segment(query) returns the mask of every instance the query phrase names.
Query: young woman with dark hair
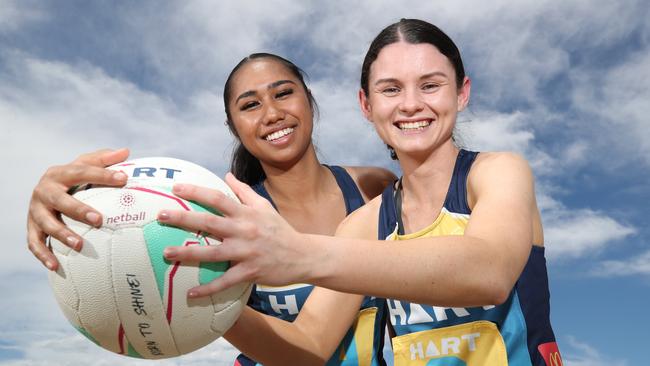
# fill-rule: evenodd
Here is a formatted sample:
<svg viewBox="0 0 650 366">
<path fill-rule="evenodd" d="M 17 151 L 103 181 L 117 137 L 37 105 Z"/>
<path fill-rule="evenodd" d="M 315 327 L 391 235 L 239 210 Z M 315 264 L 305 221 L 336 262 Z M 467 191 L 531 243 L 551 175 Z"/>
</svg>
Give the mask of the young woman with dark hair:
<svg viewBox="0 0 650 366">
<path fill-rule="evenodd" d="M 382 191 L 384 187 L 396 179 L 393 174 L 383 169 L 367 167 L 344 167 L 323 165 L 318 160 L 312 140 L 313 119 L 318 106 L 305 83 L 302 71 L 294 64 L 279 56 L 266 53 L 256 53 L 244 58 L 231 72 L 224 87 L 224 101 L 228 127 L 237 140 L 231 166 L 232 172 L 241 180 L 251 185 L 255 191 L 265 198 L 294 229 L 306 233 L 333 235 L 340 222 L 349 214 Z M 51 235 L 75 249 L 80 249 L 80 238 L 60 222 L 56 216 L 59 212 L 77 220 L 97 226 L 101 225 L 101 216 L 91 208 L 77 201 L 66 192 L 71 186 L 82 183 L 120 185 L 125 183 L 125 178 L 103 168 L 126 159 L 128 150 L 98 152 L 82 156 L 70 164 L 49 169 L 33 191 L 28 220 L 28 234 L 29 248 L 51 270 L 57 269 L 56 259 L 44 244 L 45 235 Z M 339 344 L 328 357 L 330 365 L 383 365 L 383 331 L 385 327 L 384 299 L 366 297 L 359 305 L 356 323 L 339 338 Z M 296 317 L 314 286 L 306 284 L 294 283 L 281 287 L 255 286 L 250 299 L 248 310 L 258 316 L 293 321 Z M 240 321 L 224 336 L 246 353 L 266 347 L 266 339 L 249 336 L 250 332 L 257 332 Z M 256 365 L 254 360 L 242 354 L 237 358 L 236 365 Z"/>
<path fill-rule="evenodd" d="M 243 203 L 238 205 L 215 191 L 189 185 L 177 185 L 173 192 L 185 198 L 211 204 L 226 216 L 170 211 L 160 212 L 159 221 L 188 229 L 206 231 L 225 240 L 221 247 L 167 248 L 164 255 L 171 260 L 211 261 L 232 260 L 237 263 L 216 281 L 190 290 L 190 297 L 204 296 L 244 280 L 274 286 L 300 281 L 322 286 L 314 290 L 294 323 L 279 322 L 245 311 L 235 326 L 253 330 L 268 343 L 254 350 L 256 358 L 268 364 L 288 364 L 278 350 L 290 350 L 296 365 L 324 363 L 356 316 L 363 294 L 387 298 L 391 322 L 395 335 L 392 340 L 396 365 L 554 365 L 562 363 L 550 323 L 549 296 L 541 221 L 535 198 L 533 176 L 527 162 L 516 154 L 501 152 L 473 152 L 457 148 L 452 138 L 457 116 L 469 103 L 471 83 L 464 70 L 459 50 L 448 36 L 432 24 L 417 19 L 404 19 L 385 28 L 372 43 L 363 64 L 359 97 L 361 109 L 384 142 L 394 150 L 404 176 L 341 223 L 335 237 L 299 233 L 274 211 L 271 205 L 231 175 L 225 178 Z"/>
</svg>

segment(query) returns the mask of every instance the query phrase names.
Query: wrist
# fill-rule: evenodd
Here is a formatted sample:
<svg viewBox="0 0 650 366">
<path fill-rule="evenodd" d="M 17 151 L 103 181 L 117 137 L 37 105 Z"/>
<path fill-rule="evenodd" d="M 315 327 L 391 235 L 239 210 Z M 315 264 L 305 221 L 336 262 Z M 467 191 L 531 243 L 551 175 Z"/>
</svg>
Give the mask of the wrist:
<svg viewBox="0 0 650 366">
<path fill-rule="evenodd" d="M 302 282 L 317 285 L 323 284 L 327 279 L 332 277 L 335 271 L 334 268 L 336 263 L 335 258 L 337 258 L 335 251 L 336 246 L 332 242 L 333 237 L 313 234 L 304 234 L 302 250 L 302 255 L 305 260 L 305 267 L 303 275 L 304 279 Z"/>
</svg>

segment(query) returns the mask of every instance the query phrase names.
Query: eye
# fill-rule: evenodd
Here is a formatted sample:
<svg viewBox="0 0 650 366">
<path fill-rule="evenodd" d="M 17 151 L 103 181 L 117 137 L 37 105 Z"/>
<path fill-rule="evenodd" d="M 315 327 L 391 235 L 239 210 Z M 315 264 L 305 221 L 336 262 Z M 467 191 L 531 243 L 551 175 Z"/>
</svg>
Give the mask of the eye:
<svg viewBox="0 0 650 366">
<path fill-rule="evenodd" d="M 290 89 L 285 89 L 278 92 L 275 96 L 277 99 L 281 99 L 289 95 L 293 94 L 293 89 L 289 88 Z"/>
<path fill-rule="evenodd" d="M 243 111 L 249 110 L 258 106 L 260 102 L 256 101 L 248 101 L 246 102 L 240 106 L 240 110 Z"/>
<path fill-rule="evenodd" d="M 440 86 L 440 84 L 434 83 L 427 83 L 421 86 L 422 90 L 426 92 L 431 92 L 437 90 Z"/>
<path fill-rule="evenodd" d="M 395 86 L 390 86 L 382 89 L 381 88 L 381 93 L 387 96 L 394 96 L 398 94 L 401 90 L 399 87 Z"/>
</svg>

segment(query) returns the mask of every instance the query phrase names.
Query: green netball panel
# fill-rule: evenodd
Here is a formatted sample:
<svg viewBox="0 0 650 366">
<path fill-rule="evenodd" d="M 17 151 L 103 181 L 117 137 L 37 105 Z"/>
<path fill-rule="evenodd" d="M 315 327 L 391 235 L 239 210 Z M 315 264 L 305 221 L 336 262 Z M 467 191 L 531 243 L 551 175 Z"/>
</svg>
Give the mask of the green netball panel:
<svg viewBox="0 0 650 366">
<path fill-rule="evenodd" d="M 131 357 L 138 358 L 144 358 L 132 347 L 131 343 L 128 343 L 127 351 L 127 355 Z"/>
<path fill-rule="evenodd" d="M 166 273 L 173 263 L 165 259 L 163 255 L 164 249 L 169 246 L 184 246 L 190 242 L 200 242 L 200 245 L 206 245 L 202 237 L 197 238 L 195 234 L 178 228 L 160 224 L 156 221 L 143 226 L 144 237 L 147 244 L 147 248 L 157 283 L 159 292 L 162 300 Z M 222 275 L 229 267 L 228 262 L 208 262 L 199 264 L 199 276 L 198 283 L 203 284 L 208 283 Z"/>
<path fill-rule="evenodd" d="M 98 341 L 87 332 L 83 327 L 79 327 L 75 326 L 76 329 L 83 335 L 88 339 L 97 345 L 101 347 L 101 346 Z M 137 358 L 144 358 L 130 345 L 132 344 L 128 343 L 127 354 L 129 356 Z"/>
<path fill-rule="evenodd" d="M 200 262 L 199 283 L 202 285 L 208 283 L 217 278 L 221 276 L 229 267 L 229 262 Z M 217 210 L 211 207 L 198 204 L 192 201 L 188 201 L 193 211 L 200 212 L 208 212 L 219 216 L 223 216 L 223 214 Z M 200 244 L 203 245 L 204 241 Z"/>
<path fill-rule="evenodd" d="M 88 339 L 94 343 L 99 346 L 101 346 L 97 340 L 87 331 L 82 327 L 72 325 L 78 330 L 78 331 Z"/>
</svg>

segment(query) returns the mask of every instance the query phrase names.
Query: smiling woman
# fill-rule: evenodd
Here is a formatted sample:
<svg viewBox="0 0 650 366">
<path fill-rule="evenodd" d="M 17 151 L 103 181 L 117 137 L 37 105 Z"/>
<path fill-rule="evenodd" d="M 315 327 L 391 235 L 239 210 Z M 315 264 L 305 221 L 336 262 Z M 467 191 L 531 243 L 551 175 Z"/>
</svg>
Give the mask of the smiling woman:
<svg viewBox="0 0 650 366">
<path fill-rule="evenodd" d="M 234 136 L 238 138 L 232 161 L 231 171 L 240 179 L 249 184 L 257 183 L 265 178 L 266 174 L 258 158 L 262 152 L 271 160 L 269 165 L 278 165 L 293 166 L 297 161 L 284 161 L 287 157 L 299 158 L 307 154 L 313 160 L 315 155 L 311 141 L 314 113 L 317 109 L 317 104 L 310 91 L 305 84 L 302 70 L 289 61 L 276 55 L 265 53 L 256 53 L 245 58 L 232 70 L 224 86 L 224 103 L 227 119 L 227 124 Z"/>
<path fill-rule="evenodd" d="M 240 143 L 235 147 L 231 170 L 238 178 L 252 186 L 254 190 L 272 204 L 293 227 L 302 232 L 331 235 L 342 220 L 369 198 L 376 196 L 392 177 L 390 173 L 373 168 L 345 168 L 320 165 L 312 142 L 313 120 L 317 105 L 303 78 L 302 71 L 290 61 L 273 54 L 259 53 L 246 57 L 231 72 L 224 87 L 224 100 L 228 126 Z M 356 308 L 361 308 L 359 319 L 347 333 L 330 359 L 330 365 L 384 365 L 382 350 L 384 323 L 384 300 L 367 297 Z M 259 313 L 246 312 L 249 319 L 261 319 L 258 314 L 263 313 L 288 321 L 295 321 L 314 286 L 304 284 L 288 284 L 287 286 L 273 287 L 259 285 L 255 287 L 249 305 Z M 250 332 L 256 332 L 256 327 L 248 327 L 243 320 L 234 325 L 225 337 L 242 351 L 255 355 L 276 350 L 262 337 L 251 336 Z M 255 361 L 242 354 L 237 359 L 238 365 L 256 365 Z M 285 354 L 289 359 L 285 362 L 301 364 L 290 352 Z"/>
<path fill-rule="evenodd" d="M 406 42 L 387 44 L 371 65 L 372 77 L 366 81 L 359 95 L 363 114 L 373 122 L 379 135 L 386 144 L 395 150 L 401 150 L 403 154 L 416 154 L 425 158 L 442 145 L 453 143 L 450 139 L 455 125 L 457 113 L 465 108 L 469 100 L 470 90 L 470 80 L 464 74 L 462 62 L 452 65 L 449 59 L 434 46 L 426 43 L 411 44 Z M 457 82 L 455 69 L 460 69 L 461 81 Z M 369 99 L 375 99 L 376 103 L 369 103 Z"/>
<path fill-rule="evenodd" d="M 272 205 L 294 229 L 307 233 L 333 235 L 337 227 L 344 218 L 367 201 L 381 193 L 382 189 L 396 178 L 389 172 L 380 168 L 327 166 L 320 163 L 316 155 L 312 140 L 313 121 L 316 103 L 304 81 L 302 71 L 291 62 L 279 56 L 265 53 L 251 55 L 243 59 L 231 72 L 224 87 L 224 101 L 228 126 L 237 140 L 231 168 L 236 176 L 249 184 Z M 65 192 L 70 186 L 82 183 L 113 185 L 123 184 L 125 180 L 106 171 L 103 167 L 124 160 L 129 153 L 125 150 L 86 154 L 70 164 L 49 169 L 34 190 L 28 220 L 29 248 L 50 269 L 57 269 L 56 260 L 43 244 L 46 233 L 78 250 L 81 246 L 81 239 L 61 223 L 55 215 L 56 210 L 69 217 L 97 226 L 102 224 L 101 214 L 71 197 Z M 238 322 L 224 336 L 246 354 L 265 356 L 267 352 L 277 351 L 264 337 L 253 336 L 259 329 L 247 325 L 246 318 L 270 323 L 269 318 L 294 321 L 312 290 L 312 285 L 298 283 L 280 287 L 256 286 L 252 293 L 244 321 Z M 337 346 L 327 357 L 331 365 L 384 365 L 382 345 L 384 332 L 385 309 L 383 299 L 364 297 L 357 304 L 358 319 L 351 328 L 352 318 L 346 325 L 347 331 L 336 340 Z M 284 364 L 303 364 L 299 351 L 284 353 Z M 236 365 L 255 365 L 256 361 L 242 354 L 237 359 Z"/>
</svg>

